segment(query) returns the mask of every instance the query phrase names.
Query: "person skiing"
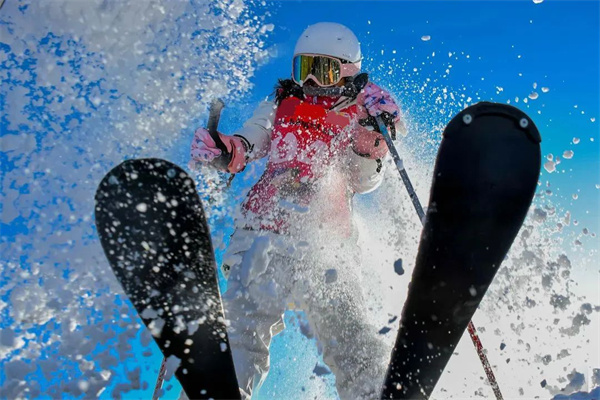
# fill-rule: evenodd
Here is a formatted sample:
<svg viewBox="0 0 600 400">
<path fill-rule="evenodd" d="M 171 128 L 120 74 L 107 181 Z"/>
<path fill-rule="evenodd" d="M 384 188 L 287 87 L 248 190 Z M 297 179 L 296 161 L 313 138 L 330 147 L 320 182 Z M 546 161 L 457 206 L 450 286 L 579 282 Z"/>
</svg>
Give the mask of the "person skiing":
<svg viewBox="0 0 600 400">
<path fill-rule="evenodd" d="M 294 50 L 291 79 L 279 80 L 273 100 L 262 102 L 241 129 L 233 135 L 217 134 L 228 151 L 223 153 L 205 128 L 196 129 L 191 147 L 191 167 L 204 163 L 233 174 L 240 172 L 251 162 L 267 157 L 265 171 L 256 184 L 251 188 L 236 220 L 236 228 L 224 257 L 222 269 L 228 280 L 223 298 L 226 318 L 230 321 L 229 337 L 242 396 L 248 397 L 262 385 L 269 369 L 269 346 L 274 335 L 282 330 L 283 314 L 292 304 L 305 312 L 310 334 L 315 335 L 325 362 L 335 375 L 337 389 L 341 398 L 371 398 L 379 395 L 389 356 L 378 336 L 377 330 L 369 324 L 367 307 L 361 291 L 357 234 L 352 218 L 352 196 L 375 190 L 382 182 L 388 150 L 380 133 L 370 125 L 369 117 L 385 116 L 391 130 L 405 135 L 406 131 L 400 109 L 387 91 L 368 81 L 366 74 L 361 74 L 362 55 L 359 41 L 351 30 L 341 24 L 322 22 L 308 27 L 300 36 Z"/>
</svg>

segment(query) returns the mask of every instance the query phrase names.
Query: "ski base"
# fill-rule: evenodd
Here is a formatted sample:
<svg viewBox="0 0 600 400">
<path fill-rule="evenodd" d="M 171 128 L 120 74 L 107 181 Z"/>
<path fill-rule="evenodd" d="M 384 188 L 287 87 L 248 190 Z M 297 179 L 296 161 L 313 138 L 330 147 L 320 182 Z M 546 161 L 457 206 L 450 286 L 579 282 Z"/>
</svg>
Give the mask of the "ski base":
<svg viewBox="0 0 600 400">
<path fill-rule="evenodd" d="M 189 399 L 229 398 L 241 398 L 227 336 L 217 279 L 217 273 L 208 226 L 194 182 L 181 168 L 169 162 L 158 159 L 137 159 L 124 162 L 109 172 L 101 182 L 96 193 L 96 225 L 103 249 L 113 271 L 144 323 L 150 330 L 165 358 L 176 357 L 180 363 L 175 373 Z"/>
<path fill-rule="evenodd" d="M 467 108 L 453 118 L 445 129 L 435 166 L 429 204 L 408 296 L 402 314 L 399 331 L 382 393 L 383 398 L 406 399 L 428 398 L 508 251 L 522 224 L 535 193 L 541 164 L 540 135 L 532 120 L 520 110 L 508 105 L 483 102 Z"/>
</svg>

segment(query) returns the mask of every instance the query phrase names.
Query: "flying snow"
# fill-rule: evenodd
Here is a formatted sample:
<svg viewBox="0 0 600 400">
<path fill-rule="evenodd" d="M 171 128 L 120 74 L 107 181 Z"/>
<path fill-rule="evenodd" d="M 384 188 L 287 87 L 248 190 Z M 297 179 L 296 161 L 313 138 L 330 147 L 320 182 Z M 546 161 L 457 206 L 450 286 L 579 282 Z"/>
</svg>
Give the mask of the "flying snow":
<svg viewBox="0 0 600 400">
<path fill-rule="evenodd" d="M 37 2 L 28 0 L 4 2 L 0 15 L 0 56 L 3 103 L 2 114 L 5 120 L 0 145 L 8 163 L 2 167 L 2 223 L 8 225 L 11 236 L 0 244 L 3 259 L 1 264 L 0 307 L 1 318 L 0 367 L 4 372 L 0 398 L 63 396 L 93 398 L 101 395 L 116 398 L 141 386 L 139 367 L 123 375 L 123 363 L 135 356 L 128 342 L 136 338 L 141 330 L 133 309 L 128 306 L 99 246 L 93 222 L 95 188 L 104 174 L 117 163 L 128 157 L 167 157 L 175 142 L 186 136 L 213 97 L 247 92 L 255 67 L 266 59 L 265 36 L 274 26 L 265 23 L 265 17 L 251 14 L 248 0 L 219 0 L 188 2 L 132 1 L 110 2 L 102 0 Z M 214 199 L 223 197 L 207 183 L 198 190 Z M 153 333 L 160 333 L 160 320 L 155 320 Z M 137 204 L 136 209 L 143 213 L 148 205 Z"/>
</svg>

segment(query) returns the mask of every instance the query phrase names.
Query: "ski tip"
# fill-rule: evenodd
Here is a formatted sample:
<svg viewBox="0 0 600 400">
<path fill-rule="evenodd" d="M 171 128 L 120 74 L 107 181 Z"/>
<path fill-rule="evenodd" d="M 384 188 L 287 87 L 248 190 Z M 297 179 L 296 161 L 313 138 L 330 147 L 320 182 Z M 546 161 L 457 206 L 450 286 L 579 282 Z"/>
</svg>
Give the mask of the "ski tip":
<svg viewBox="0 0 600 400">
<path fill-rule="evenodd" d="M 111 169 L 103 178 L 100 182 L 96 191 L 95 196 L 96 205 L 101 202 L 110 190 L 109 188 L 122 185 L 136 181 L 139 175 L 148 173 L 149 172 L 157 176 L 163 176 L 167 179 L 180 178 L 186 186 L 193 187 L 193 179 L 180 167 L 168 161 L 157 158 L 141 158 L 139 159 L 132 159 L 126 160 Z"/>
<path fill-rule="evenodd" d="M 450 122 L 447 126 L 444 132 L 444 137 L 448 136 L 460 126 L 473 125 L 476 119 L 479 120 L 485 116 L 490 116 L 503 117 L 513 121 L 517 128 L 523 131 L 530 140 L 535 144 L 541 143 L 542 139 L 538 129 L 532 119 L 525 113 L 521 110 L 511 105 L 491 102 L 480 102 L 466 108 L 457 114 Z M 481 128 L 485 129 L 485 125 Z"/>
</svg>

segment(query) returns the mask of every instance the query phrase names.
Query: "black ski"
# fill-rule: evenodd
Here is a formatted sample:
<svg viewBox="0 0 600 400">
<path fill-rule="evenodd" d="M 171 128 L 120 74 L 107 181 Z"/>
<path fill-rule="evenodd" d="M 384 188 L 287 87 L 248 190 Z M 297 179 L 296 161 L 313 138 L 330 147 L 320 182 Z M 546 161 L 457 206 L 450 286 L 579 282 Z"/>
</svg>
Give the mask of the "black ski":
<svg viewBox="0 0 600 400">
<path fill-rule="evenodd" d="M 384 385 L 382 398 L 408 399 L 428 398 L 508 251 L 524 220 L 535 192 L 541 165 L 540 135 L 532 120 L 525 114 L 512 106 L 483 102 L 467 108 L 454 117 L 445 129 L 435 165 L 429 204 L 414 271 L 400 322 L 400 327 Z"/>
<path fill-rule="evenodd" d="M 175 373 L 189 399 L 229 399 L 240 398 L 240 394 L 226 332 L 210 235 L 203 209 L 193 181 L 181 168 L 167 161 L 156 159 L 126 160 L 107 174 L 100 184 L 96 193 L 96 225 L 104 251 L 117 278 L 166 358 L 175 355 L 181 362 Z"/>
</svg>

